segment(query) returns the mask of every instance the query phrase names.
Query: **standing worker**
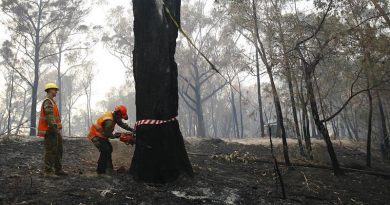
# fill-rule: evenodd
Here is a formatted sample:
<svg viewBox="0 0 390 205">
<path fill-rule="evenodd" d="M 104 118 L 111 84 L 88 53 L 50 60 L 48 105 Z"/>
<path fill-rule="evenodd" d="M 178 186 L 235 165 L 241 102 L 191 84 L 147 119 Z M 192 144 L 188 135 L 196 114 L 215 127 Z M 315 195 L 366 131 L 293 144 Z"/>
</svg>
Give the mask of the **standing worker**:
<svg viewBox="0 0 390 205">
<path fill-rule="evenodd" d="M 66 176 L 67 174 L 62 169 L 62 159 L 63 149 L 61 131 L 62 127 L 59 110 L 55 101 L 55 98 L 59 89 L 56 84 L 52 83 L 45 84 L 46 97 L 43 101 L 41 108 L 38 129 L 38 136 L 44 137 L 44 176 L 51 176 L 54 174 L 58 176 Z"/>
<path fill-rule="evenodd" d="M 128 131 L 134 132 L 134 130 L 128 125 L 122 121 L 122 119 L 126 120 L 128 119 L 127 110 L 124 105 L 119 105 L 115 107 L 114 112 L 107 112 L 102 115 L 97 119 L 96 123 L 91 126 L 88 136 L 88 139 L 91 140 L 100 152 L 97 169 L 97 174 L 103 174 L 107 173 L 109 174 L 113 172 L 112 156 L 111 156 L 113 149 L 109 139 L 121 137 L 113 134 L 114 129 L 116 124 L 117 124 L 122 128 Z"/>
</svg>

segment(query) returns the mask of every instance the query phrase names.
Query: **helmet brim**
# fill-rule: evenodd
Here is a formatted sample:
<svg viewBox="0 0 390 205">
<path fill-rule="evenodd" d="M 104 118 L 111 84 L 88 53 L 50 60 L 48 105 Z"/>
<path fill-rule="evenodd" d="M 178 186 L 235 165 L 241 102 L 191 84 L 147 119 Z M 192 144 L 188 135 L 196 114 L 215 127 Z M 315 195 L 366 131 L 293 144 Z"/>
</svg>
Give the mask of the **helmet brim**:
<svg viewBox="0 0 390 205">
<path fill-rule="evenodd" d="M 46 92 L 51 89 L 55 89 L 55 90 L 59 91 L 59 88 L 49 88 L 45 89 Z"/>
</svg>

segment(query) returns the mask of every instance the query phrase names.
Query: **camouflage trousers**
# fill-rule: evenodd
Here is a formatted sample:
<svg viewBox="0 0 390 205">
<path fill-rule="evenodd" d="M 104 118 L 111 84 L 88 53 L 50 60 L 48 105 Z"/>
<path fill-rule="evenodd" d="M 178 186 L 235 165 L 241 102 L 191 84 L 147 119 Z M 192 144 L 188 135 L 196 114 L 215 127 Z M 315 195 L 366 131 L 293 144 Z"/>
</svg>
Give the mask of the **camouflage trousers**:
<svg viewBox="0 0 390 205">
<path fill-rule="evenodd" d="M 46 133 L 44 139 L 44 150 L 45 148 L 44 155 L 44 169 L 45 173 L 51 173 L 54 171 L 58 171 L 62 170 L 62 158 L 63 150 L 62 137 L 60 134 L 52 133 Z"/>
</svg>

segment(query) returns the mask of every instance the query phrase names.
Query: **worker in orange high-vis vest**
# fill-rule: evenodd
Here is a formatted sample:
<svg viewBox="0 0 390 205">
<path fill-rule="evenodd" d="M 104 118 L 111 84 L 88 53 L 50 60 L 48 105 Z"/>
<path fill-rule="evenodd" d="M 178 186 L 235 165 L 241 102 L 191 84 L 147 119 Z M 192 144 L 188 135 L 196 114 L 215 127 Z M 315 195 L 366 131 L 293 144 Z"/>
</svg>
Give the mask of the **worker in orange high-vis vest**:
<svg viewBox="0 0 390 205">
<path fill-rule="evenodd" d="M 45 85 L 46 97 L 43 101 L 41 108 L 39 121 L 38 128 L 38 136 L 44 137 L 44 146 L 45 150 L 44 155 L 44 176 L 53 176 L 54 174 L 60 176 L 66 176 L 67 174 L 62 169 L 62 159 L 63 149 L 61 131 L 62 127 L 59 110 L 55 101 L 55 98 L 59 89 L 55 83 L 49 83 Z"/>
<path fill-rule="evenodd" d="M 128 119 L 127 110 L 124 105 L 118 105 L 113 112 L 107 112 L 103 114 L 97 119 L 96 123 L 91 126 L 88 135 L 88 139 L 91 140 L 98 149 L 100 151 L 100 155 L 98 161 L 97 170 L 96 170 L 98 174 L 107 174 L 105 173 L 111 174 L 113 171 L 112 157 L 112 153 L 113 149 L 109 139 L 117 138 L 120 136 L 115 136 L 113 133 L 116 124 L 117 124 L 124 129 L 133 132 L 135 131 L 128 125 L 122 121 L 122 119 L 126 120 Z"/>
</svg>

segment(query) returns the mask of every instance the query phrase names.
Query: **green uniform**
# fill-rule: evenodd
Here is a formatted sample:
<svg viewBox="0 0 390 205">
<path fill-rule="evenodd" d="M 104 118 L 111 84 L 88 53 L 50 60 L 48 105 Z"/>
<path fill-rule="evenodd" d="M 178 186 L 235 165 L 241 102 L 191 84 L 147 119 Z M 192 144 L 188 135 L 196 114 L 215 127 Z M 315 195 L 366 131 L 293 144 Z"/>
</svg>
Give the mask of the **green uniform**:
<svg viewBox="0 0 390 205">
<path fill-rule="evenodd" d="M 53 104 L 48 100 L 43 101 L 43 108 L 46 114 L 46 119 L 48 123 L 48 130 L 44 137 L 44 146 L 45 150 L 44 155 L 44 162 L 45 166 L 44 169 L 45 173 L 50 174 L 48 173 L 58 172 L 62 170 L 62 163 L 61 165 L 62 159 L 63 150 L 62 137 L 60 131 L 57 127 L 53 113 Z M 53 102 L 55 102 L 53 98 Z"/>
<path fill-rule="evenodd" d="M 97 173 L 100 174 L 106 173 L 106 171 L 111 170 L 113 169 L 112 158 L 113 147 L 112 146 L 109 140 L 109 139 L 113 139 L 117 137 L 111 132 L 114 130 L 115 124 L 117 124 L 122 128 L 129 131 L 134 131 L 128 124 L 124 123 L 120 117 L 116 114 L 114 113 L 113 115 L 114 119 L 112 120 L 108 120 L 104 121 L 102 125 L 103 129 L 103 133 L 102 134 L 108 139 L 104 139 L 99 137 L 94 137 L 92 140 L 96 147 L 99 149 L 100 153 L 99 160 L 98 159 Z"/>
</svg>

